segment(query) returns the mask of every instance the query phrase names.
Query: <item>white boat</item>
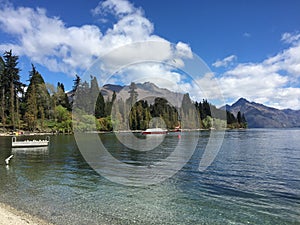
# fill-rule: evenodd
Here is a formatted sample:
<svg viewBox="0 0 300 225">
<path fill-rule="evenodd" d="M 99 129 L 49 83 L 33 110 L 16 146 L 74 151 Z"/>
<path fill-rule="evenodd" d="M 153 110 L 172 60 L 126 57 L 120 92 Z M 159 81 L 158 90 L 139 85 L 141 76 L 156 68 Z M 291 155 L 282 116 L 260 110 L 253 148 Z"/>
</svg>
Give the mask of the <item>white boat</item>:
<svg viewBox="0 0 300 225">
<path fill-rule="evenodd" d="M 147 135 L 152 134 L 150 135 L 155 134 L 160 134 L 158 135 L 166 134 L 167 132 L 167 130 L 166 129 L 158 128 L 148 128 L 150 129 L 145 129 L 147 130 L 143 131 L 142 132 L 143 135 Z"/>
<path fill-rule="evenodd" d="M 30 140 L 18 141 L 17 142 L 16 137 L 12 137 L 12 147 L 37 147 L 48 146 L 50 141 L 50 137 L 48 136 L 47 135 L 47 139 L 43 140 Z"/>
</svg>

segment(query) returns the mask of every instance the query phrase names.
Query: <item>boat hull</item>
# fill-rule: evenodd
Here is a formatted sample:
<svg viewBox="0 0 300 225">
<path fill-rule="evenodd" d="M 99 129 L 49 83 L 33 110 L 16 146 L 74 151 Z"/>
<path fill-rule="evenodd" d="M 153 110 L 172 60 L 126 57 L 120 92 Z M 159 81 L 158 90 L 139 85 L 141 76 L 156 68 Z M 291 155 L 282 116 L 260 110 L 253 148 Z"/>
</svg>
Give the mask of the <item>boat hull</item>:
<svg viewBox="0 0 300 225">
<path fill-rule="evenodd" d="M 153 134 L 151 135 L 155 134 L 162 135 L 160 134 L 165 134 L 168 132 L 166 131 L 159 131 L 155 132 L 147 131 L 143 131 L 142 134 L 144 135 L 148 135 Z"/>
<path fill-rule="evenodd" d="M 13 148 L 22 147 L 42 147 L 47 146 L 49 145 L 50 137 L 48 136 L 46 140 L 33 140 L 17 141 L 15 136 L 14 138 L 13 136 L 12 141 L 12 146 Z"/>
<path fill-rule="evenodd" d="M 145 135 L 162 135 L 167 134 L 167 130 L 160 128 L 150 128 L 148 129 L 144 130 L 146 131 L 142 131 L 142 134 Z"/>
<path fill-rule="evenodd" d="M 48 146 L 49 142 L 47 141 L 17 141 L 19 142 L 14 142 L 12 143 L 12 147 L 37 147 Z"/>
</svg>

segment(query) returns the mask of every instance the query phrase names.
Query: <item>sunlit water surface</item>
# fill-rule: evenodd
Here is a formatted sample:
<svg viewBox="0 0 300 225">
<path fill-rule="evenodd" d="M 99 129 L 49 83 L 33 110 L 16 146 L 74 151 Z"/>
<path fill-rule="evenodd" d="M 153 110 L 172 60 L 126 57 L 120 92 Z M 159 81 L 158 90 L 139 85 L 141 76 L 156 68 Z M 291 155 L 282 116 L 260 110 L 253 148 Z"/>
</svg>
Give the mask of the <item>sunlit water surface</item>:
<svg viewBox="0 0 300 225">
<path fill-rule="evenodd" d="M 28 152 L 20 150 L 13 152 L 14 156 L 9 166 L 5 166 L 4 160 L 12 153 L 10 137 L 0 137 L 0 201 L 45 219 L 56 224 L 155 224 L 300 224 L 300 130 L 295 129 L 285 130 L 278 130 L 248 129 L 250 130 L 227 131 L 221 148 L 214 162 L 203 172 L 198 171 L 199 162 L 209 137 L 209 131 L 199 131 L 199 142 L 195 153 L 186 165 L 174 176 L 159 184 L 143 187 L 131 187 L 114 183 L 99 175 L 86 163 L 77 147 L 74 137 L 70 135 L 51 136 L 51 143 L 48 149 L 40 149 Z M 119 143 L 113 134 L 100 134 L 102 141 L 114 157 L 137 166 L 166 157 L 178 142 L 178 134 L 168 134 L 159 148 L 154 151 L 146 152 L 139 152 L 127 149 Z M 195 135 L 195 133 L 183 133 L 180 135 Z"/>
</svg>

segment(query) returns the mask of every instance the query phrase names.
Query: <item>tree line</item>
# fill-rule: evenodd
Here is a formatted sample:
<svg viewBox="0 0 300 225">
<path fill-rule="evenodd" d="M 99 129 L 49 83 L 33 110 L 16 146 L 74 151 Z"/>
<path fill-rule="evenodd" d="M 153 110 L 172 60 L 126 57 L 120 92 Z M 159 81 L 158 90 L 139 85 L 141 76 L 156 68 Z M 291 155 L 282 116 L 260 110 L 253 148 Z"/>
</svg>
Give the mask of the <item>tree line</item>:
<svg viewBox="0 0 300 225">
<path fill-rule="evenodd" d="M 236 128 L 247 128 L 247 123 L 245 117 L 240 111 L 236 117 L 228 111 L 222 110 L 211 104 L 205 99 L 201 102 L 193 102 L 190 98 L 188 93 L 183 95 L 181 107 L 171 105 L 165 98 L 157 97 L 150 103 L 143 99 L 139 100 L 136 83 L 132 82 L 128 88 L 128 93 L 129 97 L 127 99 L 117 98 L 116 92 L 113 92 L 112 96 L 105 101 L 98 84 L 96 77 L 91 76 L 90 84 L 86 81 L 82 82 L 77 75 L 76 82 L 77 85 L 72 90 L 77 90 L 75 98 L 76 98 L 75 110 L 78 110 L 75 117 L 76 129 L 82 131 L 93 130 L 93 125 L 96 123 L 97 130 L 107 131 L 116 130 L 143 130 L 154 127 L 163 127 L 170 130 L 178 129 L 178 127 L 185 129 L 213 129 Z"/>
<path fill-rule="evenodd" d="M 50 84 L 46 84 L 41 74 L 36 69 L 32 63 L 32 68 L 29 72 L 29 84 L 28 86 L 21 82 L 19 73 L 18 62 L 19 57 L 13 54 L 11 50 L 4 53 L 3 57 L 0 57 L 0 105 L 1 109 L 0 116 L 1 128 L 3 131 L 16 130 L 43 131 L 52 132 L 50 131 L 71 132 L 72 130 L 71 105 L 62 83 L 58 82 L 57 88 Z"/>
<path fill-rule="evenodd" d="M 146 100 L 138 100 L 138 95 L 135 82 L 130 84 L 128 92 L 129 97 L 126 99 L 118 98 L 116 92 L 105 99 L 100 90 L 96 77 L 90 76 L 90 82 L 84 81 L 76 74 L 72 90 L 67 94 L 65 89 L 63 83 L 58 82 L 56 87 L 50 84 L 46 84 L 42 76 L 33 64 L 29 76 L 29 85 L 26 85 L 20 81 L 18 62 L 19 57 L 13 54 L 11 50 L 5 52 L 2 58 L 0 55 L 0 119 L 2 131 L 15 130 L 20 130 L 69 133 L 73 131 L 73 127 L 82 131 L 91 130 L 96 123 L 96 130 L 106 131 L 117 130 L 144 130 L 150 127 L 158 126 L 162 126 L 168 129 L 173 129 L 179 126 L 189 129 L 204 128 L 206 129 L 228 127 L 232 128 L 241 127 L 246 127 L 246 121 L 244 115 L 239 112 L 236 117 L 229 112 L 225 112 L 217 108 L 205 100 L 201 102 L 192 102 L 188 94 L 183 94 L 182 107 L 171 106 L 165 98 L 156 98 L 150 103 Z M 72 108 L 77 111 L 72 116 Z"/>
</svg>

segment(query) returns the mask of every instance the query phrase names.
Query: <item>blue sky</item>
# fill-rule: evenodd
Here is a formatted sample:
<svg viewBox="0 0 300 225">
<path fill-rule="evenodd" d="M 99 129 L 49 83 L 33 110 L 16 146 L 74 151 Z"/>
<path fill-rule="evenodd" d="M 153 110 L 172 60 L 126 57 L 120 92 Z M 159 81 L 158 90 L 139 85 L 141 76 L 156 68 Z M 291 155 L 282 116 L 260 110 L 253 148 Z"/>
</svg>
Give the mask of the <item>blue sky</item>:
<svg viewBox="0 0 300 225">
<path fill-rule="evenodd" d="M 186 1 L 178 0 L 151 1 L 141 0 L 128 1 L 122 0 L 90 1 L 72 1 L 0 0 L 0 52 L 11 49 L 15 54 L 19 55 L 22 80 L 27 81 L 30 64 L 34 63 L 47 82 L 52 83 L 63 82 L 68 90 L 72 87 L 74 73 L 82 74 L 90 66 L 94 59 L 118 47 L 140 41 L 162 41 L 175 44 L 171 54 L 184 62 L 184 58 L 191 52 L 201 57 L 211 69 L 212 74 L 198 79 L 201 84 L 208 86 L 212 80 L 217 80 L 223 93 L 226 102 L 232 103 L 240 97 L 279 108 L 287 108 L 300 109 L 300 2 L 296 0 L 278 1 L 218 1 L 190 0 Z M 200 97 L 191 85 L 183 84 L 178 77 L 165 68 L 154 68 L 157 72 L 161 71 L 169 79 L 174 79 L 182 89 L 191 92 L 191 96 Z M 214 94 L 214 87 L 207 95 L 213 98 Z M 170 50 L 164 49 L 166 55 Z M 186 52 L 185 56 L 179 53 Z"/>
</svg>

